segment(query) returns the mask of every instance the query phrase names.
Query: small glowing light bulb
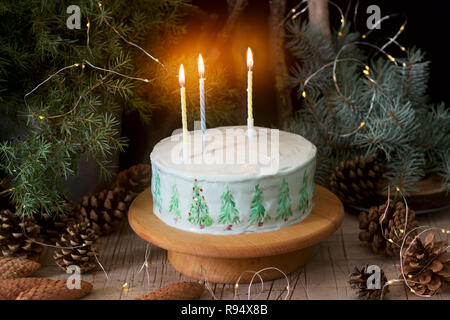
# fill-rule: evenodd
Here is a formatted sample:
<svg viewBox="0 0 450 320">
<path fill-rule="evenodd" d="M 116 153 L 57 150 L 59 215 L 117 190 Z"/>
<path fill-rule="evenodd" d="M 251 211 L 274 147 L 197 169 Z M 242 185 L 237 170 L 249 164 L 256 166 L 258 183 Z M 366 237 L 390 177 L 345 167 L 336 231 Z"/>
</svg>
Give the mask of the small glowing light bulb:
<svg viewBox="0 0 450 320">
<path fill-rule="evenodd" d="M 388 54 L 387 56 L 390 61 L 394 62 L 395 60 L 395 58 Z"/>
<path fill-rule="evenodd" d="M 303 91 L 302 93 L 302 97 L 305 98 L 306 98 L 306 91 Z"/>
<path fill-rule="evenodd" d="M 364 34 L 362 35 L 362 39 L 366 39 L 367 36 Z"/>
<path fill-rule="evenodd" d="M 360 123 L 360 128 L 364 127 L 366 125 L 366 121 L 365 123 L 364 121 Z"/>
<path fill-rule="evenodd" d="M 237 282 L 235 285 L 235 289 L 238 289 L 239 286 Z"/>
<path fill-rule="evenodd" d="M 389 285 L 393 284 L 393 282 L 394 281 L 390 280 L 388 282 Z"/>
<path fill-rule="evenodd" d="M 393 243 L 395 242 L 391 239 L 389 239 L 387 240 L 391 243 Z"/>
<path fill-rule="evenodd" d="M 365 67 L 366 70 L 370 70 L 370 68 L 367 64 Z"/>
<path fill-rule="evenodd" d="M 41 115 L 39 117 L 40 121 L 41 120 L 45 119 L 45 116 Z"/>
<path fill-rule="evenodd" d="M 403 51 L 407 50 L 406 49 L 406 48 L 402 46 L 401 49 Z"/>
<path fill-rule="evenodd" d="M 126 282 L 122 285 L 123 286 L 121 287 L 125 289 L 129 287 L 127 286 L 129 286 L 127 282 Z"/>
<path fill-rule="evenodd" d="M 365 70 L 362 72 L 366 75 L 369 75 L 371 73 L 367 70 Z"/>
<path fill-rule="evenodd" d="M 340 22 L 343 24 L 345 22 L 344 18 L 341 18 Z"/>
<path fill-rule="evenodd" d="M 340 37 L 344 35 L 343 34 L 340 30 L 338 33 L 339 38 Z"/>
<path fill-rule="evenodd" d="M 405 27 L 403 24 L 400 28 L 401 32 L 402 31 L 406 28 Z"/>
<path fill-rule="evenodd" d="M 290 10 L 292 11 L 290 12 L 295 13 L 296 11 L 296 9 L 294 8 Z"/>
</svg>

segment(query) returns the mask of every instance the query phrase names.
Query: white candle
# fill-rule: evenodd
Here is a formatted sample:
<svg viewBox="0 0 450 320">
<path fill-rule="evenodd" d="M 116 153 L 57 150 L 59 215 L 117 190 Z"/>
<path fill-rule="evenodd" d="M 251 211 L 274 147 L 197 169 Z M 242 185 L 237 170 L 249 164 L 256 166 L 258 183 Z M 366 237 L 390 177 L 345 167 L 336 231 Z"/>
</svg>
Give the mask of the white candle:
<svg viewBox="0 0 450 320">
<path fill-rule="evenodd" d="M 253 69 L 253 57 L 252 52 L 250 48 L 248 48 L 247 52 L 247 56 L 248 78 L 247 96 L 248 114 L 247 122 L 248 126 L 248 134 L 251 135 L 252 133 L 253 125 L 254 121 L 253 116 L 252 95 L 253 77 L 252 71 Z"/>
<path fill-rule="evenodd" d="M 188 136 L 187 123 L 186 101 L 185 79 L 185 76 L 183 64 L 181 64 L 179 71 L 179 83 L 181 87 L 180 89 L 181 99 L 181 109 L 182 119 L 183 141 L 183 157 L 185 161 L 187 158 Z"/>
<path fill-rule="evenodd" d="M 203 55 L 199 54 L 198 63 L 198 69 L 200 80 L 199 79 L 200 97 L 200 108 L 201 124 L 203 153 L 205 151 L 206 131 L 205 107 L 205 77 L 204 79 L 205 68 L 202 56 Z"/>
</svg>

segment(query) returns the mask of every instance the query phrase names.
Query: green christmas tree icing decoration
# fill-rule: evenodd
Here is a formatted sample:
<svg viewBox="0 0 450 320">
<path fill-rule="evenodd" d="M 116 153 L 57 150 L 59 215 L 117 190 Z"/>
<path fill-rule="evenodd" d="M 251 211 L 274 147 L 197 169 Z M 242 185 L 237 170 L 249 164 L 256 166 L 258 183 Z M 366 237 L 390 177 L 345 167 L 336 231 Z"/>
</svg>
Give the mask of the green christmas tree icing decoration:
<svg viewBox="0 0 450 320">
<path fill-rule="evenodd" d="M 266 210 L 264 206 L 263 205 L 263 201 L 264 201 L 262 192 L 259 188 L 259 184 L 257 184 L 256 186 L 255 184 L 255 189 L 253 197 L 251 204 L 251 209 L 250 218 L 249 220 L 250 224 L 255 224 L 257 223 L 259 227 L 263 226 L 264 222 L 270 219 L 270 216 L 266 214 Z"/>
<path fill-rule="evenodd" d="M 169 211 L 170 213 L 175 215 L 175 220 L 181 219 L 181 213 L 179 207 L 179 196 L 178 189 L 176 185 L 177 184 L 173 184 L 172 189 L 172 193 L 169 206 Z"/>
<path fill-rule="evenodd" d="M 155 176 L 153 195 L 154 201 L 157 207 L 161 210 L 162 208 L 161 192 L 160 187 L 161 189 L 160 182 L 160 178 L 159 174 L 157 170 L 154 170 L 154 178 Z"/>
<path fill-rule="evenodd" d="M 306 171 L 305 170 L 303 177 L 302 186 L 300 190 L 300 194 L 298 210 L 304 210 L 308 208 L 309 204 L 308 194 L 307 190 L 308 178 Z"/>
<path fill-rule="evenodd" d="M 232 230 L 232 225 L 240 222 L 239 213 L 235 206 L 236 206 L 233 196 L 228 186 L 227 185 L 226 189 L 221 196 L 222 205 L 221 206 L 221 213 L 218 222 L 221 224 L 227 224 L 227 230 Z"/>
<path fill-rule="evenodd" d="M 289 186 L 286 180 L 284 178 L 283 180 L 280 189 L 278 199 L 278 204 L 276 220 L 284 219 L 284 221 L 287 221 L 289 217 L 293 215 L 291 207 L 291 200 L 289 192 Z"/>
<path fill-rule="evenodd" d="M 203 228 L 212 225 L 212 220 L 209 215 L 209 209 L 205 199 L 203 195 L 202 196 L 203 189 L 199 187 L 197 179 L 195 179 L 193 190 L 193 194 L 191 206 L 189 213 L 188 221 Z"/>
</svg>

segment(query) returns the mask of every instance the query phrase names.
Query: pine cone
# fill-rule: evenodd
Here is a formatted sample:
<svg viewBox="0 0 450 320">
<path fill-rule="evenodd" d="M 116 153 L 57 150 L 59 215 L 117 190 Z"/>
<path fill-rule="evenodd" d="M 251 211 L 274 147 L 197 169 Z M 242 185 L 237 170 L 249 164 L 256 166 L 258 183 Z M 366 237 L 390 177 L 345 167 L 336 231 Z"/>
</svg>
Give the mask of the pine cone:
<svg viewBox="0 0 450 320">
<path fill-rule="evenodd" d="M 181 282 L 179 283 L 174 283 L 157 290 L 149 293 L 135 300 L 190 300 L 199 299 L 202 295 L 205 290 L 205 285 L 195 282 Z"/>
<path fill-rule="evenodd" d="M 91 226 L 97 235 L 105 235 L 114 231 L 126 215 L 128 207 L 124 201 L 123 194 L 116 188 L 113 190 L 105 190 L 93 195 L 87 195 L 83 197 L 81 201 L 77 206 L 74 213 L 82 223 L 86 223 Z"/>
<path fill-rule="evenodd" d="M 81 281 L 80 288 L 68 288 L 66 280 L 55 280 L 44 278 L 20 278 L 16 279 L 0 280 L 0 300 L 68 300 L 81 298 L 91 292 L 93 286 L 89 282 Z"/>
<path fill-rule="evenodd" d="M 59 240 L 61 236 L 66 230 L 68 226 L 75 222 L 73 217 L 63 214 L 59 214 L 54 216 L 47 214 L 43 214 L 41 215 L 36 215 L 35 218 L 36 222 L 39 226 L 41 231 L 40 233 L 40 237 L 44 243 L 48 244 L 53 245 Z"/>
<path fill-rule="evenodd" d="M 371 289 L 367 288 L 367 282 L 368 278 L 373 274 L 371 273 L 367 273 L 368 264 L 363 267 L 363 268 L 359 269 L 355 266 L 354 272 L 351 275 L 349 282 L 352 289 L 358 289 L 358 296 L 367 300 L 380 300 L 383 292 L 383 286 L 388 281 L 383 270 L 381 270 L 380 281 L 380 289 Z M 386 294 L 389 291 L 387 286 L 384 293 Z"/>
<path fill-rule="evenodd" d="M 34 218 L 26 216 L 22 218 L 14 214 L 8 209 L 4 209 L 0 211 L 0 256 L 9 257 L 26 258 L 32 260 L 38 260 L 43 248 L 42 246 L 34 242 L 35 241 L 40 242 L 39 234 L 40 230 L 39 226 L 35 222 Z"/>
<path fill-rule="evenodd" d="M 376 159 L 376 155 L 372 155 L 365 158 L 361 155 L 353 160 L 343 161 L 336 167 L 334 172 L 331 173 L 329 183 L 331 191 L 337 195 L 345 204 L 359 205 L 364 204 L 373 204 L 376 198 L 376 187 L 381 178 L 384 171 L 383 166 Z"/>
<path fill-rule="evenodd" d="M 96 248 L 93 246 L 97 238 L 98 238 L 93 229 L 92 229 L 82 222 L 68 227 L 56 245 L 64 248 L 60 249 L 57 249 L 54 254 L 54 258 L 58 266 L 65 270 L 72 265 L 77 265 L 80 269 L 81 273 L 85 273 L 94 269 L 97 266 L 95 257 L 96 253 Z"/>
<path fill-rule="evenodd" d="M 399 249 L 403 240 L 405 234 L 409 232 L 412 229 L 418 226 L 418 222 L 415 219 L 415 212 L 409 208 L 408 213 L 408 223 L 405 229 L 406 215 L 406 209 L 404 204 L 401 200 L 395 203 L 393 201 L 389 201 L 389 206 L 386 211 L 386 203 L 380 206 L 374 206 L 369 209 L 369 213 L 361 212 L 359 216 L 359 229 L 360 227 L 359 239 L 364 242 L 367 242 L 372 251 L 376 253 L 383 251 L 388 256 L 392 256 L 399 253 Z M 406 243 L 410 242 L 411 238 L 407 238 Z"/>
<path fill-rule="evenodd" d="M 133 199 L 140 193 L 150 186 L 151 176 L 151 169 L 150 165 L 146 164 L 139 164 L 133 166 L 128 169 L 121 171 L 118 175 L 116 184 L 118 188 L 124 191 L 132 197 Z"/>
<path fill-rule="evenodd" d="M 39 286 L 34 287 L 27 291 L 23 291 L 17 296 L 16 300 L 72 300 L 79 299 L 89 294 L 92 290 L 92 284 L 86 281 L 80 280 L 80 288 L 76 288 L 70 289 L 67 286 L 67 280 L 52 280 L 48 279 L 51 281 L 43 283 Z"/>
<path fill-rule="evenodd" d="M 36 272 L 41 266 L 39 263 L 31 260 L 18 258 L 0 258 L 0 280 L 19 278 L 26 277 Z"/>
<path fill-rule="evenodd" d="M 432 295 L 442 293 L 450 283 L 450 251 L 447 251 L 447 241 L 435 241 L 435 233 L 429 232 L 423 242 L 419 237 L 414 238 L 409 249 L 406 245 L 402 250 L 403 262 L 403 273 L 414 293 L 421 295 Z M 401 266 L 399 266 L 399 271 L 402 272 Z"/>
</svg>

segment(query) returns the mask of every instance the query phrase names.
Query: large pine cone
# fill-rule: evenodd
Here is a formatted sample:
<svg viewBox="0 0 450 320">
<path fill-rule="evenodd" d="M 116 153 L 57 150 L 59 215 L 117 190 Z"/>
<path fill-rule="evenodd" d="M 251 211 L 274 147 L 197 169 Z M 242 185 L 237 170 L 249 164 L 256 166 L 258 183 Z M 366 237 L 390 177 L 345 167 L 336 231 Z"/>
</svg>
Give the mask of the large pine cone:
<svg viewBox="0 0 450 320">
<path fill-rule="evenodd" d="M 371 274 L 367 272 L 368 265 L 366 265 L 360 269 L 356 265 L 354 271 L 351 275 L 349 282 L 352 289 L 358 290 L 358 296 L 367 300 L 380 300 L 383 292 L 383 285 L 387 282 L 387 278 L 383 270 L 381 270 L 380 281 L 380 289 L 369 289 L 367 286 L 367 281 Z M 388 287 L 386 287 L 384 294 L 388 293 Z"/>
<path fill-rule="evenodd" d="M 130 195 L 133 199 L 140 193 L 150 186 L 151 176 L 151 169 L 150 165 L 146 164 L 140 164 L 132 166 L 128 169 L 121 171 L 118 175 L 116 184 L 118 188 Z"/>
<path fill-rule="evenodd" d="M 26 258 L 32 260 L 38 260 L 43 249 L 42 246 L 33 241 L 41 242 L 39 236 L 40 229 L 32 217 L 24 216 L 23 218 L 15 214 L 8 209 L 4 209 L 0 211 L 0 256 L 9 257 Z"/>
<path fill-rule="evenodd" d="M 403 273 L 414 293 L 421 295 L 432 295 L 443 292 L 450 283 L 450 253 L 447 249 L 447 241 L 435 241 L 435 233 L 429 232 L 423 241 L 417 237 L 413 240 L 409 249 L 407 245 L 402 250 L 403 262 Z M 399 271 L 402 272 L 401 266 L 399 266 Z"/>
<path fill-rule="evenodd" d="M 105 235 L 114 231 L 126 215 L 128 207 L 124 200 L 124 194 L 119 191 L 116 187 L 114 190 L 105 190 L 93 195 L 85 195 L 75 209 L 74 214 L 78 216 L 80 221 L 90 225 L 97 235 Z"/>
<path fill-rule="evenodd" d="M 389 201 L 389 206 L 386 211 L 387 203 L 380 206 L 374 206 L 369 209 L 369 213 L 361 212 L 359 216 L 360 229 L 359 238 L 362 241 L 367 242 L 372 251 L 376 253 L 383 251 L 388 256 L 392 256 L 395 254 L 399 254 L 399 250 L 405 234 L 406 234 L 412 229 L 418 226 L 418 222 L 415 219 L 415 212 L 409 208 L 408 213 L 408 217 L 407 226 L 405 226 L 406 218 L 406 209 L 404 204 L 401 200 L 395 203 L 391 200 Z M 410 239 L 407 239 L 406 243 L 409 243 Z"/>
<path fill-rule="evenodd" d="M 47 214 L 35 215 L 36 222 L 40 228 L 40 237 L 44 243 L 48 244 L 53 245 L 60 239 L 61 235 L 65 232 L 67 227 L 71 224 L 75 222 L 73 217 L 65 214 L 59 214 L 54 216 Z"/>
<path fill-rule="evenodd" d="M 95 256 L 97 253 L 94 244 L 98 237 L 93 229 L 91 229 L 86 223 L 80 223 L 69 226 L 66 230 L 66 232 L 61 235 L 60 240 L 55 244 L 61 248 L 56 250 L 54 254 L 54 258 L 58 266 L 65 270 L 72 265 L 77 265 L 80 269 L 81 273 L 86 273 L 96 268 L 96 261 Z"/>
<path fill-rule="evenodd" d="M 329 183 L 331 191 L 337 195 L 345 204 L 358 205 L 368 205 L 373 204 L 377 197 L 376 189 L 379 182 L 382 177 L 385 168 L 376 159 L 376 155 L 371 155 L 365 158 L 361 155 L 353 160 L 342 162 L 336 167 L 334 172 L 331 173 Z"/>
</svg>

